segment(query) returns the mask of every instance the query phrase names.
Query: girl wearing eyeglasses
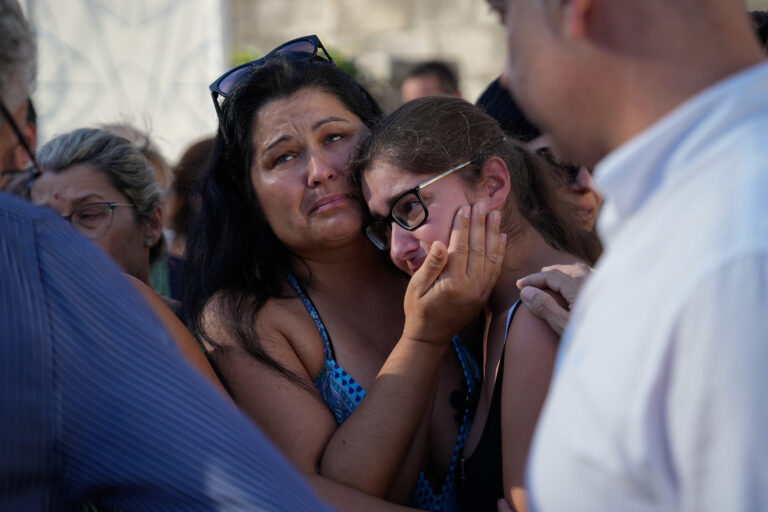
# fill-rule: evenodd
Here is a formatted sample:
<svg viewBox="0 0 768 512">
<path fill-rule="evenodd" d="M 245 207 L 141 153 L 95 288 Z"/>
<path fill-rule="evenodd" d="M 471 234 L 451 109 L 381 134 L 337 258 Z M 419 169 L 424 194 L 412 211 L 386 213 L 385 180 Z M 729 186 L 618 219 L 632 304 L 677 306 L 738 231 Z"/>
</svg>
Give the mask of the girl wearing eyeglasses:
<svg viewBox="0 0 768 512">
<path fill-rule="evenodd" d="M 571 220 L 567 208 L 557 202 L 552 174 L 540 166 L 543 162 L 506 137 L 497 123 L 473 105 L 451 97 L 429 97 L 407 103 L 385 119 L 362 145 L 351 167 L 359 175 L 363 195 L 373 218 L 365 232 L 376 247 L 387 251 L 397 267 L 411 275 L 417 274 L 434 243 L 444 243 L 450 238 L 454 216 L 469 209 L 501 210 L 501 229 L 507 236 L 507 248 L 500 275 L 485 306 L 487 320 L 484 347 L 484 376 L 475 419 L 457 468 L 457 485 L 463 510 L 496 511 L 497 499 L 505 498 L 519 511 L 528 510 L 523 482 L 526 457 L 534 427 L 549 386 L 559 337 L 524 306 L 520 306 L 516 280 L 548 265 L 578 262 L 589 253 L 588 240 Z"/>
<path fill-rule="evenodd" d="M 470 405 L 463 397 L 478 385 L 476 366 L 464 344 L 453 336 L 479 313 L 499 269 L 502 250 L 497 228 L 478 212 L 458 218 L 452 242 L 436 248 L 411 282 L 401 273 L 367 241 L 363 233 L 364 206 L 346 165 L 358 141 L 380 117 L 380 107 L 360 85 L 332 63 L 315 36 L 285 43 L 264 58 L 229 71 L 210 86 L 220 125 L 211 170 L 202 190 L 202 209 L 187 243 L 185 314 L 235 401 L 251 417 L 328 501 L 341 510 L 394 510 L 397 502 L 429 510 L 455 510 L 454 469 L 471 422 Z M 433 309 L 450 299 L 454 307 Z"/>
</svg>

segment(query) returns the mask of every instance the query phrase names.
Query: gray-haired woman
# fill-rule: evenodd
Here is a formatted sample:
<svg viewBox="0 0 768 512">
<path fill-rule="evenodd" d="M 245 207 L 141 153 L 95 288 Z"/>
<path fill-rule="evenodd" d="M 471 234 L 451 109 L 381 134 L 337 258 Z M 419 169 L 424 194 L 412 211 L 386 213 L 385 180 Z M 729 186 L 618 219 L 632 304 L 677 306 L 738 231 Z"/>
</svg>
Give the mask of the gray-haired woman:
<svg viewBox="0 0 768 512">
<path fill-rule="evenodd" d="M 81 233 L 92 240 L 128 274 L 136 287 L 161 320 L 182 352 L 193 365 L 217 387 L 223 390 L 213 370 L 195 340 L 172 311 L 177 309 L 177 303 L 152 291 L 150 280 L 150 264 L 163 253 L 161 193 L 154 177 L 154 172 L 141 152 L 127 140 L 104 130 L 85 128 L 61 135 L 48 142 L 37 154 L 42 173 L 32 187 L 31 198 L 33 202 L 50 207 L 62 215 Z"/>
<path fill-rule="evenodd" d="M 162 197 L 151 167 L 144 156 L 127 140 L 104 130 L 83 128 L 58 136 L 43 146 L 37 154 L 43 172 L 32 188 L 31 197 L 34 203 L 51 207 L 67 219 L 75 228 L 101 248 L 127 273 L 145 283 L 150 285 L 150 263 L 162 254 Z"/>
</svg>

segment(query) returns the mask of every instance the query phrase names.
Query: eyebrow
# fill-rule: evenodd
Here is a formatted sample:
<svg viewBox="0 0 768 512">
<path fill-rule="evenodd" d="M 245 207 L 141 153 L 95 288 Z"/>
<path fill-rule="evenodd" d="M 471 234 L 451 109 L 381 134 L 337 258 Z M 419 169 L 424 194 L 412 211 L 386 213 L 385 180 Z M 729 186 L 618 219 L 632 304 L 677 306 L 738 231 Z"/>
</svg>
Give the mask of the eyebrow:
<svg viewBox="0 0 768 512">
<path fill-rule="evenodd" d="M 369 213 L 374 216 L 383 219 L 387 217 L 391 211 L 394 204 L 396 200 L 397 200 L 409 192 L 412 193 L 417 189 L 418 189 L 419 185 L 417 185 L 400 191 L 389 196 L 384 204 L 387 206 L 387 213 L 383 216 L 378 216 L 377 212 L 372 212 L 369 207 Z"/>
<path fill-rule="evenodd" d="M 324 118 L 317 121 L 312 125 L 312 131 L 317 129 L 324 124 L 332 122 L 339 122 L 350 123 L 347 119 L 335 116 L 329 116 L 331 117 Z"/>
<path fill-rule="evenodd" d="M 260 154 L 261 157 L 271 149 L 282 142 L 287 140 L 290 138 L 286 135 L 284 135 L 279 137 L 272 142 L 268 143 L 263 149 Z"/>
<path fill-rule="evenodd" d="M 314 131 L 323 125 L 328 123 L 335 122 L 341 122 L 349 124 L 351 122 L 347 119 L 335 116 L 329 116 L 329 117 L 321 119 L 317 121 L 311 125 L 311 129 Z M 279 137 L 273 141 L 267 144 L 263 149 L 259 155 L 262 156 L 275 146 L 291 138 L 287 134 Z"/>
<path fill-rule="evenodd" d="M 86 200 L 93 199 L 104 199 L 104 197 L 99 194 L 95 193 L 91 193 L 83 196 L 77 197 L 69 202 L 71 203 L 69 204 L 79 204 L 85 202 Z"/>
</svg>

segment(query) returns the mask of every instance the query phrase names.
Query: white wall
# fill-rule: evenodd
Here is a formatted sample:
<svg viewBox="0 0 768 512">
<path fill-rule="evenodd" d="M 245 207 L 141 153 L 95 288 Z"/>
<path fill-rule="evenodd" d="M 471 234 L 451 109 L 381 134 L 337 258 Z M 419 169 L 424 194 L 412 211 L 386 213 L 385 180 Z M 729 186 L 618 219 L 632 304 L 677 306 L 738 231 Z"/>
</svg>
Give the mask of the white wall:
<svg viewBox="0 0 768 512">
<path fill-rule="evenodd" d="M 326 46 L 356 60 L 373 81 L 386 81 L 400 78 L 393 75 L 392 63 L 398 61 L 417 62 L 436 58 L 448 61 L 457 68 L 464 97 L 473 102 L 490 82 L 502 73 L 505 57 L 504 30 L 485 0 L 232 0 L 232 41 L 235 49 L 252 49 L 261 55 L 283 41 L 309 34 L 317 34 Z"/>
<path fill-rule="evenodd" d="M 222 27 L 226 17 L 221 0 L 26 0 L 26 10 L 37 31 L 40 52 L 37 90 L 34 97 L 39 117 L 40 142 L 44 142 L 59 133 L 81 127 L 116 121 L 129 122 L 149 132 L 172 163 L 188 143 L 215 131 L 216 117 L 207 87 L 228 64 Z"/>
</svg>

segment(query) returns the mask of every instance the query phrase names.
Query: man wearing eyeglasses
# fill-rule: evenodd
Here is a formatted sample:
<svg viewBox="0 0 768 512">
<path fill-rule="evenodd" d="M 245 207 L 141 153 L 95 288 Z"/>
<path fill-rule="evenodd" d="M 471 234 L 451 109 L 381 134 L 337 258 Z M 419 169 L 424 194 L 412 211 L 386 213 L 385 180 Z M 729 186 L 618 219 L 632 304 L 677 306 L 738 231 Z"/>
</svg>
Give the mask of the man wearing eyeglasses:
<svg viewBox="0 0 768 512">
<path fill-rule="evenodd" d="M 13 131 L 9 122 L 4 122 L 0 130 L 0 190 L 3 190 L 7 184 L 13 180 L 22 170 L 17 164 L 19 148 L 18 140 Z M 28 102 L 24 102 L 11 115 L 17 125 L 23 126 L 26 122 Z"/>
<path fill-rule="evenodd" d="M 119 270 L 101 251 L 71 228 L 56 214 L 0 192 L 0 511 L 77 510 L 85 502 L 127 510 L 228 511 L 275 510 L 326 510 L 295 471 L 243 414 L 187 364 L 155 316 Z M 3 107 L 0 122 L 0 156 L 4 165 L 23 141 L 22 126 L 35 71 L 35 40 L 16 0 L 0 0 L 0 99 Z"/>
<path fill-rule="evenodd" d="M 606 198 L 597 225 L 606 251 L 584 286 L 571 312 L 571 322 L 563 337 L 556 372 L 529 457 L 528 481 L 535 510 L 641 511 L 768 510 L 768 210 L 768 69 L 741 0 L 488 0 L 506 22 L 508 49 L 506 80 L 529 117 L 551 135 L 566 158 L 593 166 L 596 185 Z"/>
<path fill-rule="evenodd" d="M 15 177 L 18 171 L 15 165 L 16 159 L 15 155 L 20 142 L 13 127 L 26 126 L 29 93 L 34 83 L 36 71 L 36 49 L 28 27 L 13 23 L 11 19 L 4 17 L 1 21 L 0 30 L 3 34 L 3 45 L 0 45 L 0 61 L 3 66 L 3 72 L 0 76 L 0 103 L 0 150 L 0 191 Z"/>
</svg>

